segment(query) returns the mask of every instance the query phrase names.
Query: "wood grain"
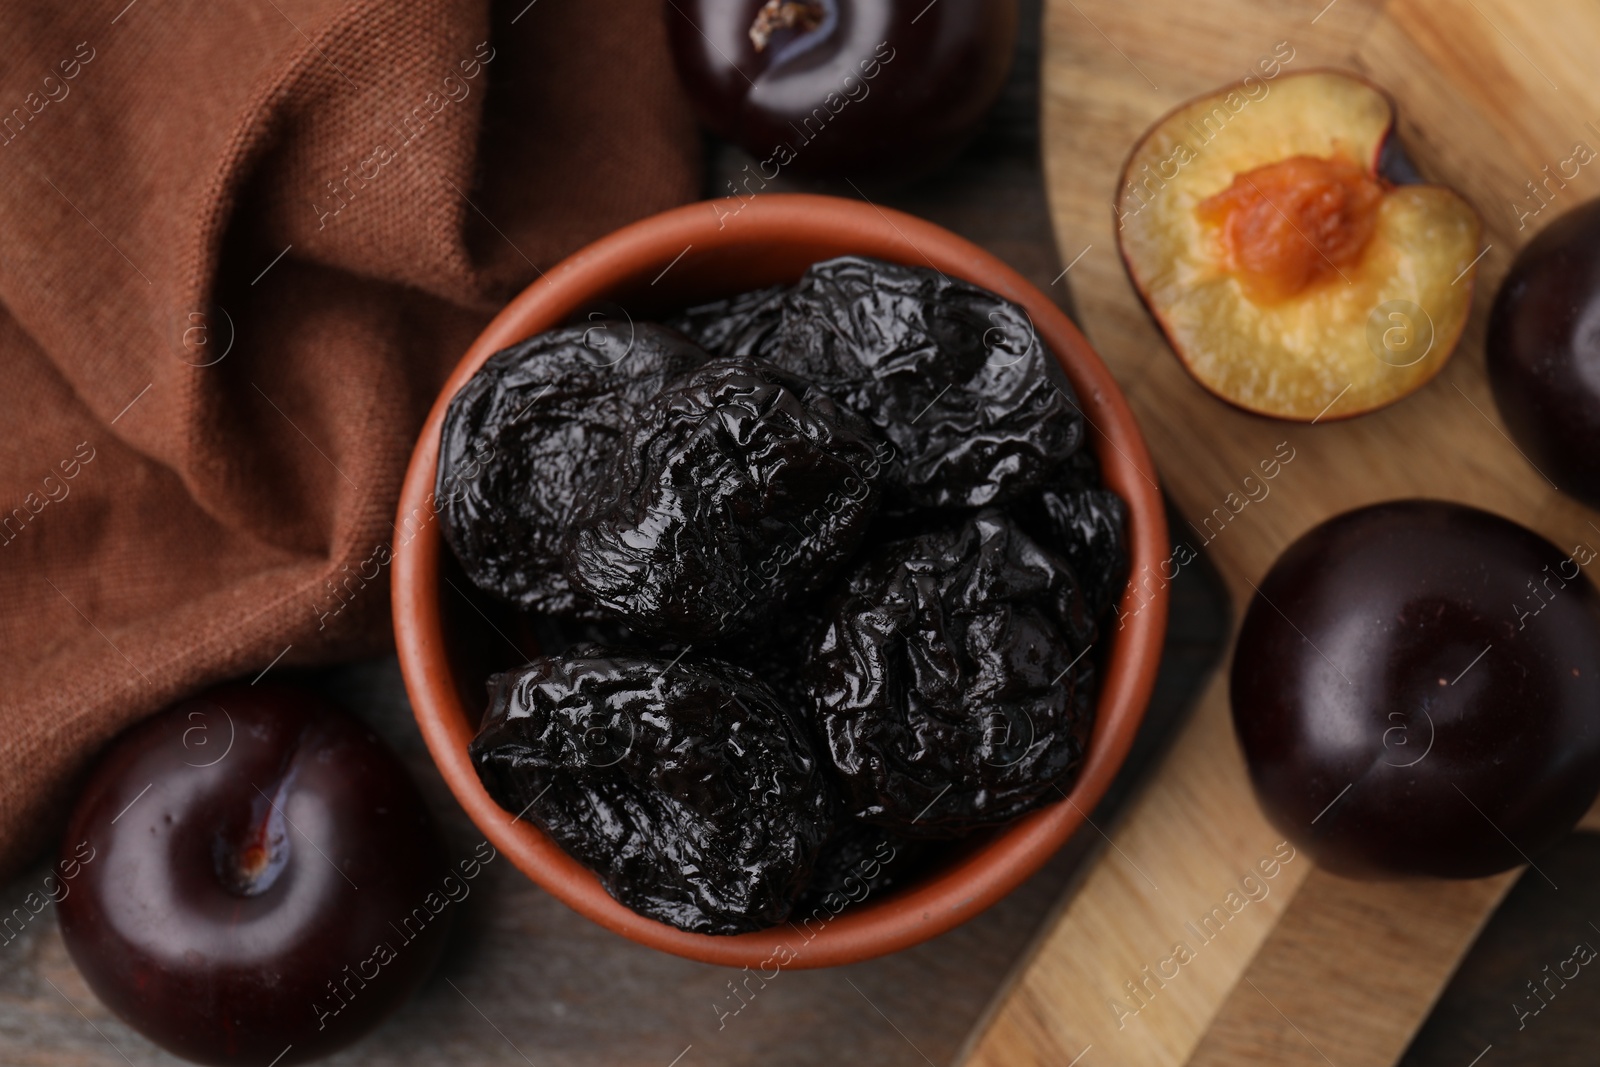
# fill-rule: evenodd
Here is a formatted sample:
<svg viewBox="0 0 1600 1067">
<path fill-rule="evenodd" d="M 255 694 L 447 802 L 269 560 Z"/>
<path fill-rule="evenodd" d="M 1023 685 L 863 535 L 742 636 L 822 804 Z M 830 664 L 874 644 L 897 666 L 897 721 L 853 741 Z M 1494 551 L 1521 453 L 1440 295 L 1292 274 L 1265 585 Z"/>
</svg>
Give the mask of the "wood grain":
<svg viewBox="0 0 1600 1067">
<path fill-rule="evenodd" d="M 1222 680 L 1215 680 L 1169 756 L 1117 828 L 1109 828 L 1115 847 L 1107 850 L 1048 933 L 971 1060 L 975 1064 L 1063 1064 L 1092 1047 L 1084 1063 L 1179 1064 L 1311 868 L 1303 855 L 1282 864 L 1271 880 L 1257 873 L 1258 862 L 1271 859 L 1280 840 L 1252 803 L 1232 786 L 1245 774 L 1232 736 Z M 1267 892 L 1232 915 L 1217 935 L 1204 945 L 1192 930 L 1218 906 L 1227 911 L 1227 897 L 1247 875 L 1254 875 Z M 1169 979 L 1161 979 L 1161 965 L 1180 941 L 1195 955 Z M 1128 982 L 1144 990 L 1136 1000 L 1127 993 Z"/>
<path fill-rule="evenodd" d="M 1393 1063 L 1423 1021 L 1417 1007 L 1429 1008 L 1459 959 L 1517 876 L 1513 873 L 1456 885 L 1442 896 L 1433 882 L 1354 884 L 1314 870 L 1211 1024 L 1189 1062 L 1190 1067 L 1234 1067 L 1241 1063 L 1269 1063 L 1282 1067 L 1376 1067 Z"/>
<path fill-rule="evenodd" d="M 1600 165 L 1582 170 L 1541 210 L 1526 185 L 1571 156 L 1576 141 L 1600 147 L 1600 82 L 1592 76 L 1600 8 L 1574 0 L 1519 5 L 1512 0 L 1323 0 L 1265 5 L 1245 0 L 1054 0 L 1047 4 L 1042 86 L 1045 163 L 1056 235 L 1069 275 L 1084 329 L 1126 390 L 1170 492 L 1190 524 L 1174 531 L 1217 564 L 1239 604 L 1279 552 L 1306 528 L 1339 511 L 1383 499 L 1420 495 L 1463 500 L 1519 519 L 1563 547 L 1600 544 L 1600 519 L 1555 491 L 1506 438 L 1487 386 L 1482 347 L 1488 300 L 1518 247 L 1558 212 L 1600 193 Z M 1454 186 L 1479 208 L 1486 226 L 1474 313 L 1457 355 L 1433 382 L 1398 405 L 1348 422 L 1300 427 L 1250 416 L 1216 401 L 1187 376 L 1143 311 L 1118 260 L 1111 204 L 1125 154 L 1141 131 L 1175 104 L 1243 76 L 1281 41 L 1295 50 L 1287 72 L 1327 65 L 1366 74 L 1398 99 L 1401 137 L 1425 176 Z M 1267 899 L 1250 905 L 1132 1017 L 1107 1007 L 1184 936 L 1185 924 L 1217 902 L 1278 840 L 1253 803 L 1227 719 L 1224 685 L 1219 679 L 1146 793 L 1110 832 L 1114 843 L 1017 973 L 970 1058 L 971 1064 L 1092 1064 L 1285 1063 L 1393 1064 L 1509 881 L 1372 886 L 1317 873 L 1303 857 L 1283 866 Z M 1284 444 L 1295 452 L 1265 496 L 1219 527 L 1201 522 Z"/>
</svg>

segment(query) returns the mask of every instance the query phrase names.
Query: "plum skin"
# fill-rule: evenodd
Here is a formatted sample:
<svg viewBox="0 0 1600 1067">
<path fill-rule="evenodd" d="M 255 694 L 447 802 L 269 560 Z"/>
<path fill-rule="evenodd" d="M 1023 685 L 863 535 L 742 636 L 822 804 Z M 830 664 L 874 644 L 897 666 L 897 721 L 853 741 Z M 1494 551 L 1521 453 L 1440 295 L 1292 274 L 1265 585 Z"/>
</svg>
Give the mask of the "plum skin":
<svg viewBox="0 0 1600 1067">
<path fill-rule="evenodd" d="M 1559 216 L 1520 251 L 1502 283 L 1490 313 L 1486 343 L 1487 366 L 1497 406 L 1512 436 L 1535 466 L 1563 490 L 1592 507 L 1600 507 L 1600 202 L 1597 198 Z"/>
<path fill-rule="evenodd" d="M 821 178 L 847 178 L 882 188 L 912 181 L 943 166 L 968 143 L 1006 84 L 1017 32 L 1017 0 L 930 4 L 912 1 L 815 0 L 812 6 L 825 17 L 816 31 L 777 37 L 761 52 L 756 51 L 748 33 L 763 0 L 678 0 L 662 6 L 677 72 L 703 124 L 719 136 L 739 144 L 757 158 L 760 184 L 751 189 L 749 177 L 737 191 L 742 197 L 758 191 L 779 171 Z"/>
<path fill-rule="evenodd" d="M 1517 523 L 1462 504 L 1409 499 L 1373 505 L 1329 519 L 1291 544 L 1262 581 L 1241 628 L 1229 682 L 1233 719 L 1254 790 L 1271 823 L 1329 871 L 1355 877 L 1480 877 L 1515 867 L 1567 834 L 1600 793 L 1600 597 L 1581 570 L 1596 554 L 1583 545 L 1571 557 Z"/>
<path fill-rule="evenodd" d="M 444 847 L 419 791 L 393 752 L 356 718 L 312 693 L 288 686 L 231 686 L 216 688 L 141 723 L 113 742 L 89 778 L 63 837 L 63 861 L 86 841 L 92 853 L 58 911 L 66 948 L 90 987 L 107 1007 L 155 1043 L 200 1063 L 266 1065 L 305 1062 L 349 1043 L 374 1026 L 422 983 L 444 948 L 451 916 L 423 906 L 447 875 Z"/>
</svg>

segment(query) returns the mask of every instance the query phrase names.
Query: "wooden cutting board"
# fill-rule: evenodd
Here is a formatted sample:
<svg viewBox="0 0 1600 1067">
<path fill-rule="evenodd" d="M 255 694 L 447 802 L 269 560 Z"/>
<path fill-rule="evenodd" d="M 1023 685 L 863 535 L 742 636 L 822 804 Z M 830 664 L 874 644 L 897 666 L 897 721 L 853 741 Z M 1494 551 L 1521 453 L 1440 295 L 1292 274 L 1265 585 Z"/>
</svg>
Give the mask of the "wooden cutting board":
<svg viewBox="0 0 1600 1067">
<path fill-rule="evenodd" d="M 1600 148 L 1600 6 L 1589 0 L 1292 0 L 1048 0 L 1045 13 L 1042 122 L 1047 181 L 1056 236 L 1082 325 L 1127 392 L 1170 493 L 1192 523 L 1173 534 L 1211 557 L 1228 581 L 1239 615 L 1258 579 L 1289 541 L 1331 514 L 1369 502 L 1416 495 L 1461 500 L 1516 518 L 1565 548 L 1600 544 L 1600 517 L 1557 493 L 1505 437 L 1485 377 L 1483 339 L 1487 307 L 1516 250 L 1556 214 L 1600 193 L 1600 163 L 1587 166 L 1538 214 L 1528 185 L 1573 156 L 1575 143 Z M 1456 187 L 1484 216 L 1484 247 L 1472 320 L 1453 360 L 1430 385 L 1391 408 L 1347 422 L 1305 426 L 1252 417 L 1215 400 L 1187 376 L 1139 305 L 1117 255 L 1111 206 L 1122 161 L 1140 132 L 1175 104 L 1252 72 L 1260 58 L 1292 48 L 1286 72 L 1322 66 L 1355 70 L 1389 90 L 1400 105 L 1400 135 L 1425 177 Z M 1319 873 L 1304 854 L 1289 858 L 1250 794 L 1228 716 L 1225 679 L 1217 678 L 1145 793 L 1107 833 L 1111 846 L 1045 932 L 976 1040 L 969 1062 L 987 1067 L 1270 1063 L 1346 1067 L 1393 1064 L 1513 876 L 1459 883 L 1362 884 Z M 1269 488 L 1216 533 L 1195 525 L 1242 489 L 1241 478 L 1290 449 L 1293 453 Z"/>
</svg>

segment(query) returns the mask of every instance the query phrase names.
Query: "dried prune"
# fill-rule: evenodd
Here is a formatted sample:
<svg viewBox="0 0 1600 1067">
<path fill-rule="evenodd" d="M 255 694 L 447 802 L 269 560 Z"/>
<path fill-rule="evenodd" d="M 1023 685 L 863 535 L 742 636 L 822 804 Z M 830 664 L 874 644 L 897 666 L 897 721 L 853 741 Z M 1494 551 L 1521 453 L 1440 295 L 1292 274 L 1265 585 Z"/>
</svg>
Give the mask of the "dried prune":
<svg viewBox="0 0 1600 1067">
<path fill-rule="evenodd" d="M 1024 310 L 987 290 L 933 271 L 851 256 L 812 265 L 785 300 L 780 340 L 773 362 L 810 381 L 868 418 L 897 450 L 888 485 L 895 506 L 981 507 L 1014 499 L 1038 484 L 1082 443 L 1083 420 L 1070 386 Z"/>
<path fill-rule="evenodd" d="M 605 323 L 552 330 L 494 354 L 451 401 L 442 429 L 436 491 L 443 535 L 473 582 L 485 590 L 530 610 L 566 615 L 579 607 L 560 564 L 563 539 L 574 501 L 597 476 L 634 411 L 671 380 L 705 361 L 706 354 L 678 333 L 653 324 Z"/>
<path fill-rule="evenodd" d="M 470 749 L 484 787 L 505 810 L 528 818 L 595 872 L 610 895 L 634 910 L 686 930 L 730 935 L 782 923 L 805 885 L 832 821 L 831 802 L 806 730 L 798 715 L 745 670 L 715 661 L 671 660 L 591 646 L 491 678 L 491 708 Z"/>
<path fill-rule="evenodd" d="M 1056 553 L 1070 566 L 1082 585 L 1085 604 L 1090 616 L 1098 619 L 1118 599 L 1127 581 L 1130 561 L 1127 539 L 1127 505 L 1116 493 L 1101 486 L 1098 465 L 1086 447 L 1078 452 L 1053 475 L 1046 487 L 1018 508 L 1017 515 L 1024 528 L 1044 547 Z"/>
<path fill-rule="evenodd" d="M 820 909 L 824 909 L 822 919 L 837 913 L 848 904 L 861 902 L 869 896 L 881 894 L 903 880 L 927 846 L 924 842 L 904 838 L 884 828 L 855 820 L 846 820 L 826 839 L 816 861 L 810 882 L 795 907 L 794 919 L 803 926 Z"/>
<path fill-rule="evenodd" d="M 911 836 L 948 836 L 1015 817 L 1047 801 L 1075 775 L 1090 733 L 1094 668 L 1085 654 L 1096 635 L 1075 576 L 1062 560 L 1036 545 L 1005 513 L 987 508 L 964 522 L 885 546 L 852 573 L 809 660 L 810 707 L 844 794 L 846 813 Z"/>
<path fill-rule="evenodd" d="M 666 325 L 678 330 L 715 357 L 752 356 L 767 358 L 775 351 L 785 297 L 790 289 L 782 285 L 747 292 L 728 298 L 689 308 L 666 320 Z"/>
<path fill-rule="evenodd" d="M 821 589 L 859 545 L 878 500 L 877 484 L 882 466 L 868 426 L 828 397 L 757 359 L 714 359 L 661 393 L 638 413 L 602 477 L 574 511 L 567 557 L 568 578 L 597 604 L 641 632 L 690 642 L 709 641 L 768 619 L 792 596 Z"/>
</svg>

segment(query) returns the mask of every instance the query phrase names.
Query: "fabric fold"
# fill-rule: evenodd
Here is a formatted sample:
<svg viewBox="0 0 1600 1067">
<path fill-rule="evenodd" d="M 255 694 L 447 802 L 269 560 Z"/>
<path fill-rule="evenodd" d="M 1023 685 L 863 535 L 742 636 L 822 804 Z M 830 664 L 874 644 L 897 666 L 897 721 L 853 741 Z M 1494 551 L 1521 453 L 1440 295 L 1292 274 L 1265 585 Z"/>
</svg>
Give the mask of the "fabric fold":
<svg viewBox="0 0 1600 1067">
<path fill-rule="evenodd" d="M 443 380 L 478 330 L 510 295 L 589 239 L 696 195 L 700 154 L 689 111 L 671 71 L 658 4 L 645 0 L 586 7 L 573 0 L 382 3 L 266 0 L 237 5 L 114 0 L 66 10 L 38 1 L 9 6 L 0 18 L 14 61 L 0 80 L 0 350 L 7 373 L 0 402 L 0 704 L 0 874 L 53 839 L 86 763 L 117 730 L 209 683 L 278 665 L 327 661 L 380 649 L 389 641 L 387 562 L 397 490 L 418 429 Z"/>
</svg>

